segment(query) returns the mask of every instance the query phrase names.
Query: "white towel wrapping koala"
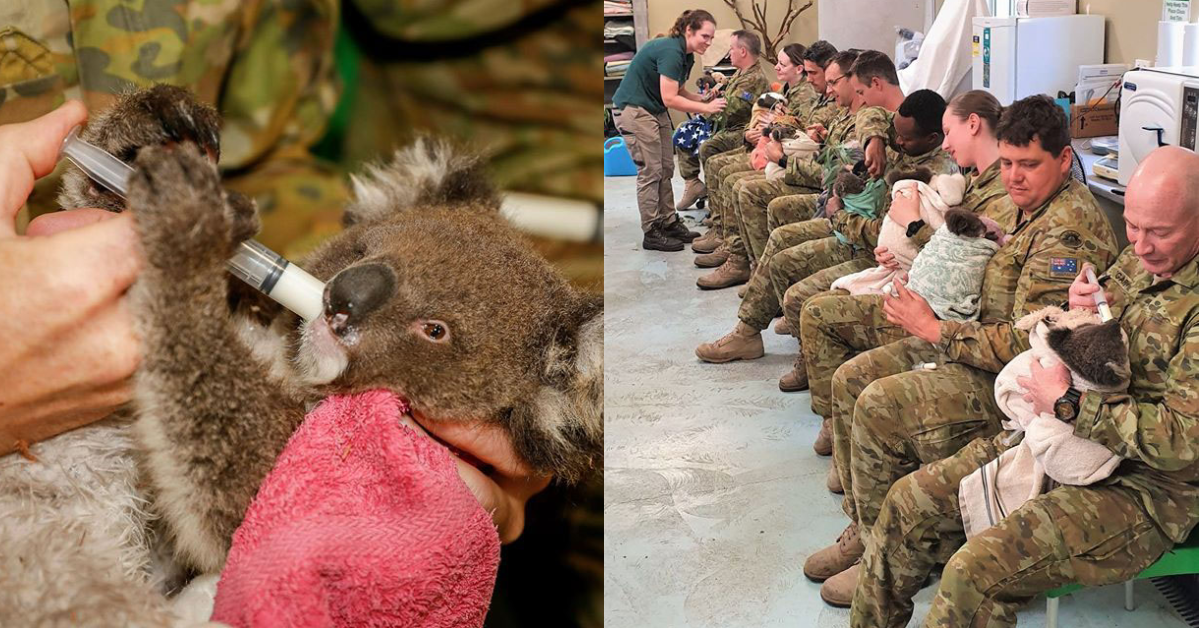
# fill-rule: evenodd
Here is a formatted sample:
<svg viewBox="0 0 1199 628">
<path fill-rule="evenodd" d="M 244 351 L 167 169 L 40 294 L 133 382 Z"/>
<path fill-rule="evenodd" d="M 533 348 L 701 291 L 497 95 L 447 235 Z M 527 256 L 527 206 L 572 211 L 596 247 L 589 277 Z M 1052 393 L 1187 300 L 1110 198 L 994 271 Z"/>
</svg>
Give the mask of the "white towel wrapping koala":
<svg viewBox="0 0 1199 628">
<path fill-rule="evenodd" d="M 775 141 L 781 141 L 783 152 L 789 159 L 814 159 L 820 150 L 820 145 L 809 137 L 806 133 L 800 130 L 795 137 L 778 139 Z M 782 180 L 785 174 L 785 169 L 774 162 L 767 162 L 765 172 L 768 181 L 775 182 Z"/>
<path fill-rule="evenodd" d="M 995 387 L 996 403 L 1008 419 L 1002 423 L 1013 439 L 1023 432 L 1023 440 L 963 479 L 959 486 L 959 500 L 966 537 L 970 538 L 993 526 L 1021 505 L 1044 491 L 1046 476 L 1061 484 L 1086 486 L 1110 476 L 1122 459 L 1100 444 L 1074 435 L 1072 426 L 1049 414 L 1035 414 L 1031 404 L 1024 400 L 1025 391 L 1017 384 L 1017 378 L 1030 376 L 1032 360 L 1037 359 L 1045 367 L 1064 362 L 1071 372 L 1072 386 L 1081 391 L 1119 392 L 1128 389 L 1130 370 L 1126 337 L 1115 319 L 1102 324 L 1096 314 L 1080 309 L 1065 312 L 1055 307 L 1048 307 L 1023 317 L 1017 324 L 1017 328 L 1030 331 L 1031 349 L 1015 357 L 998 375 Z"/>
<path fill-rule="evenodd" d="M 920 192 L 920 218 L 933 229 L 938 229 L 944 224 L 946 211 L 961 203 L 966 183 L 963 175 L 934 175 L 926 167 L 915 171 L 890 173 L 887 178 L 891 186 L 892 199 L 902 196 L 911 197 L 913 189 Z M 894 279 L 909 271 L 919 252 L 906 235 L 906 228 L 896 224 L 889 215 L 884 218 L 879 235 L 878 244 L 887 248 L 895 257 L 900 266 L 900 270 L 894 271 L 881 266 L 861 271 L 838 279 L 831 286 L 835 289 L 845 289 L 853 295 L 866 294 L 884 294 Z"/>
</svg>

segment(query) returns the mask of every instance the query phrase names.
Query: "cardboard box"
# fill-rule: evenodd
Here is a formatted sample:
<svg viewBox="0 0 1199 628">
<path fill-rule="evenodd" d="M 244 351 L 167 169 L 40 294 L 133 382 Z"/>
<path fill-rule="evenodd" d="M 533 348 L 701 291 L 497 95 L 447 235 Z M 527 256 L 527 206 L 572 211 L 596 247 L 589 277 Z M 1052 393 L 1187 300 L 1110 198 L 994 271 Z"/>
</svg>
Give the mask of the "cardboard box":
<svg viewBox="0 0 1199 628">
<path fill-rule="evenodd" d="M 1076 0 L 1016 0 L 1016 17 L 1031 17 L 1035 18 L 1074 15 L 1078 12 Z"/>
<path fill-rule="evenodd" d="M 1071 131 L 1070 135 L 1074 139 L 1118 135 L 1118 128 L 1115 104 L 1089 105 L 1076 105 L 1071 105 L 1070 119 Z"/>
</svg>

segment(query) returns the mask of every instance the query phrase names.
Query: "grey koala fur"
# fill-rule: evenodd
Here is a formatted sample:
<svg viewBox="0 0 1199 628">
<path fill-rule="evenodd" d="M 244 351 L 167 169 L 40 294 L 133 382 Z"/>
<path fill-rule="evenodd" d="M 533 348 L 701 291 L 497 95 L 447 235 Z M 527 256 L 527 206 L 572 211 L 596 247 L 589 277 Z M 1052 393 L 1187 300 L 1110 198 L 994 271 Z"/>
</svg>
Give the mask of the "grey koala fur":
<svg viewBox="0 0 1199 628">
<path fill-rule="evenodd" d="M 134 156 L 127 205 L 133 214 L 147 264 L 128 296 L 145 355 L 134 379 L 134 435 L 143 485 L 181 564 L 210 573 L 222 568 L 232 536 L 264 477 L 308 410 L 326 396 L 387 387 L 408 400 L 416 420 L 494 424 L 508 432 L 518 454 L 534 469 L 572 483 L 603 467 L 603 299 L 572 288 L 499 214 L 500 197 L 484 172 L 483 158 L 458 152 L 446 142 L 422 138 L 354 181 L 356 200 L 346 209 L 346 229 L 298 264 L 328 284 L 325 299 L 338 294 L 351 300 L 363 274 L 390 278 L 371 285 L 370 309 L 338 322 L 333 308 L 310 325 L 230 278 L 224 266 L 237 244 L 258 231 L 256 208 L 249 199 L 222 189 L 216 167 L 219 117 L 182 89 L 160 86 L 126 95 L 107 113 L 94 117 L 82 137 L 121 157 Z M 127 204 L 71 168 L 59 198 L 64 207 L 90 206 L 119 211 Z"/>
</svg>

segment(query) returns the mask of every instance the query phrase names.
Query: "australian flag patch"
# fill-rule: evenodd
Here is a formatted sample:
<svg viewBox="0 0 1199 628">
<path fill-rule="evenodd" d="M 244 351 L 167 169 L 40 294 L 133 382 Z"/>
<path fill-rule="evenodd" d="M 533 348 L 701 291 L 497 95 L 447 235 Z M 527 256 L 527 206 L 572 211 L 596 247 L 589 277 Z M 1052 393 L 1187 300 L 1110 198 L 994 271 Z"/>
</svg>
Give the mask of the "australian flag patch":
<svg viewBox="0 0 1199 628">
<path fill-rule="evenodd" d="M 754 100 L 754 96 L 751 92 L 743 90 L 740 97 L 747 102 L 751 102 Z"/>
<path fill-rule="evenodd" d="M 1052 276 L 1065 277 L 1075 277 L 1078 273 L 1079 266 L 1077 258 L 1050 258 L 1050 273 Z"/>
</svg>

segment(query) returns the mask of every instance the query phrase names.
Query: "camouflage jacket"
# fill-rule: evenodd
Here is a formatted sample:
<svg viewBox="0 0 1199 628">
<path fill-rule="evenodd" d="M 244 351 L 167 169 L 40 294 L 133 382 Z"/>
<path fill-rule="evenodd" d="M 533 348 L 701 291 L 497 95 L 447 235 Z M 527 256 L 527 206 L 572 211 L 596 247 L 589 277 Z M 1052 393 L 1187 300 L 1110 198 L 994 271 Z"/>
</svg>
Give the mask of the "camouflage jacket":
<svg viewBox="0 0 1199 628">
<path fill-rule="evenodd" d="M 813 108 L 819 97 L 809 81 L 803 80 L 797 86 L 787 88 L 787 105 L 789 114 L 799 121 L 799 127 L 805 126 Z"/>
<path fill-rule="evenodd" d="M 949 359 L 996 374 L 1015 356 L 1029 348 L 1028 333 L 1015 329 L 1014 322 L 1029 313 L 1049 305 L 1058 305 L 1067 300 L 1069 287 L 1085 262 L 1089 262 L 1101 273 L 1116 259 L 1117 248 L 1110 224 L 1086 186 L 1071 178 L 1041 206 L 1026 217 L 1023 211 L 1014 214 L 1011 222 L 1001 224 L 1009 234 L 1008 242 L 991 258 L 986 267 L 979 306 L 980 321 L 941 321 L 941 337 L 938 343 Z"/>
<path fill-rule="evenodd" d="M 813 103 L 807 117 L 803 119 L 805 125 L 808 126 L 819 124 L 829 128 L 833 121 L 839 118 L 844 113 L 845 109 L 836 103 L 835 98 L 830 97 L 825 94 L 821 94 Z"/>
<path fill-rule="evenodd" d="M 967 185 L 962 202 L 958 208 L 988 217 L 1000 224 L 1013 224 L 1018 208 L 1007 198 L 1008 194 L 1000 176 L 999 161 L 997 160 L 981 173 L 975 172 L 968 176 Z M 926 224 L 910 240 L 918 248 L 922 248 L 936 231 Z"/>
<path fill-rule="evenodd" d="M 1199 257 L 1193 258 L 1170 278 L 1155 283 L 1129 245 L 1100 282 L 1112 296 L 1110 306 L 1128 337 L 1131 379 L 1127 393 L 1083 393 L 1074 434 L 1098 442 L 1125 459 L 1113 475 L 1099 484 L 1124 486 L 1137 492 L 1143 507 L 1173 541 L 1182 542 L 1199 520 L 1199 361 Z"/>
<path fill-rule="evenodd" d="M 732 131 L 744 130 L 749 121 L 753 106 L 759 95 L 768 90 L 769 84 L 759 64 L 755 63 L 751 68 L 736 71 L 728 82 L 722 93 L 727 102 L 726 108 L 711 117 L 713 133 L 727 130 Z"/>
<path fill-rule="evenodd" d="M 822 190 L 824 178 L 824 166 L 820 160 L 816 159 L 788 159 L 783 180 L 789 185 L 808 188 L 816 192 Z M 827 131 L 823 147 L 836 147 L 856 137 L 855 132 L 857 121 L 856 115 L 847 108 L 837 108 L 840 115 L 827 126 Z"/>
</svg>

